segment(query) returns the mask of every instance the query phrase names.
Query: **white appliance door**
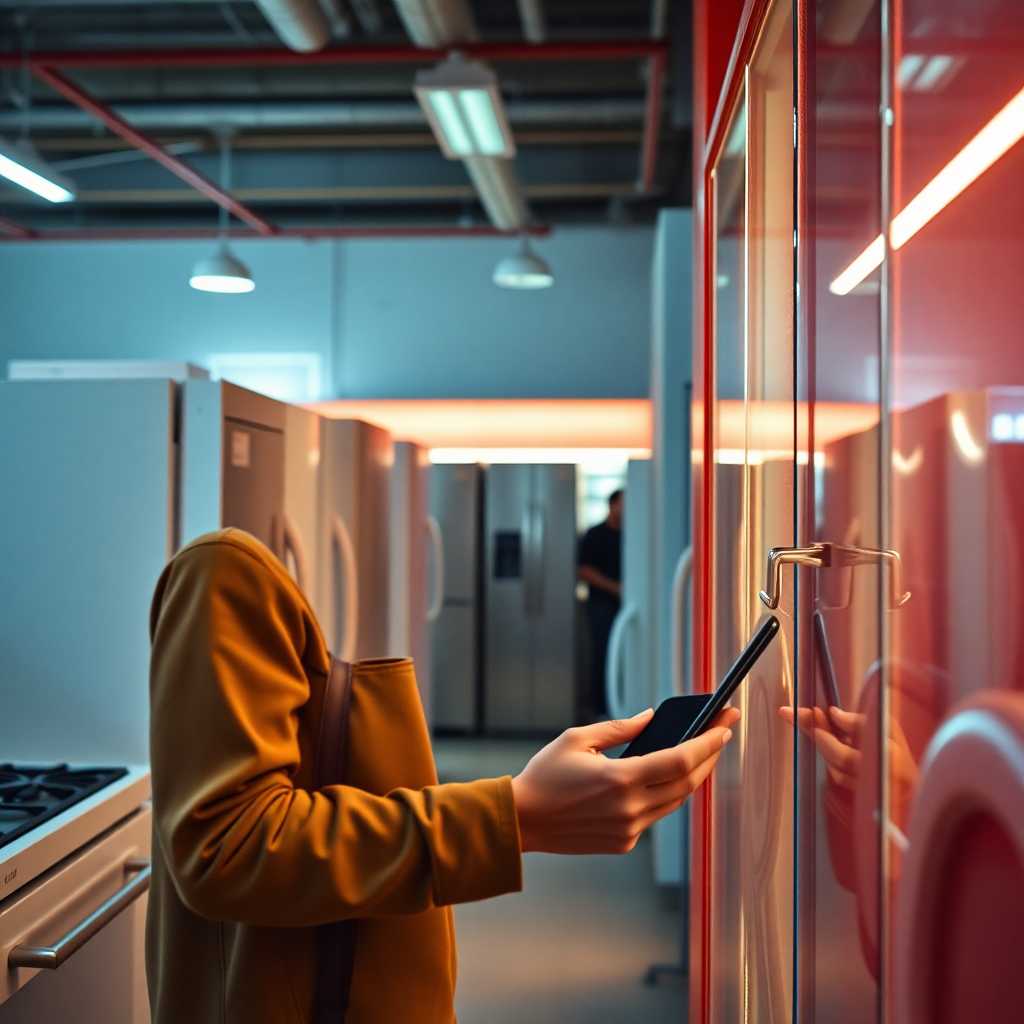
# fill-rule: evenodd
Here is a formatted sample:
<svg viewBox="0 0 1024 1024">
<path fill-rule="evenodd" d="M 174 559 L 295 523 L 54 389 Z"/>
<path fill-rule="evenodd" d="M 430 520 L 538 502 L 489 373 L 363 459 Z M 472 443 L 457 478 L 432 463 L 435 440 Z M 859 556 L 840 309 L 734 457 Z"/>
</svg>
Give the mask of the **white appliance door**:
<svg viewBox="0 0 1024 1024">
<path fill-rule="evenodd" d="M 478 465 L 437 465 L 430 468 L 430 513 L 437 520 L 443 540 L 441 578 L 433 577 L 444 587 L 438 616 L 431 626 L 431 669 L 434 725 L 438 728 L 470 732 L 478 727 L 480 670 L 479 661 L 479 609 L 482 470 Z"/>
<path fill-rule="evenodd" d="M 145 980 L 144 951 L 146 894 L 139 867 L 149 863 L 151 815 L 148 804 L 4 902 L 0 909 L 0 979 L 0 1024 L 36 1024 L 78 1021 L 100 1024 L 146 1024 L 150 1020 Z M 131 897 L 126 906 L 57 969 L 10 968 L 12 954 L 27 947 L 56 948 L 92 915 L 102 916 L 121 892 Z"/>
<path fill-rule="evenodd" d="M 174 409 L 173 385 L 167 380 L 73 381 L 0 383 L 0 480 L 0 553 L 5 589 L 4 613 L 0 618 L 0 676 L 4 695 L 0 726 L 0 748 L 3 760 L 36 762 L 50 760 L 99 764 L 144 763 L 148 760 L 149 607 L 156 581 L 171 553 L 173 533 Z"/>
<path fill-rule="evenodd" d="M 316 413 L 289 405 L 285 410 L 284 461 L 284 505 L 282 537 L 285 564 L 307 597 L 314 603 L 318 585 L 317 575 L 319 564 L 316 554 L 317 511 L 320 464 L 320 418 Z"/>
<path fill-rule="evenodd" d="M 321 426 L 321 477 L 317 534 L 317 611 L 334 654 L 354 660 L 388 655 L 389 645 L 389 476 L 393 455 L 391 436 L 384 430 L 356 420 L 323 420 Z M 346 632 L 355 622 L 355 634 L 342 650 Z"/>
</svg>

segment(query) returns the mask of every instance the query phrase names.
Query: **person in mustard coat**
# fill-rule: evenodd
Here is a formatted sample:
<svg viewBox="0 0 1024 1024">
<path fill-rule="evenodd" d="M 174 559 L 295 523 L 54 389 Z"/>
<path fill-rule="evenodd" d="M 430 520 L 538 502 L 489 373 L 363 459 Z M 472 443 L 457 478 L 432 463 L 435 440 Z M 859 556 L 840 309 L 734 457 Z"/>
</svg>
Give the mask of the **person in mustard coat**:
<svg viewBox="0 0 1024 1024">
<path fill-rule="evenodd" d="M 153 1024 L 453 1024 L 456 972 L 451 905 L 520 890 L 522 854 L 533 851 L 575 854 L 628 852 L 649 825 L 677 808 L 709 775 L 739 713 L 730 710 L 702 737 L 669 750 L 621 761 L 601 752 L 635 737 L 650 720 L 650 710 L 632 719 L 568 730 L 536 755 L 518 776 L 438 785 L 411 661 L 402 658 L 344 665 L 332 659 L 309 603 L 277 558 L 255 538 L 234 528 L 201 537 L 175 555 L 158 583 L 152 609 L 151 738 L 154 831 L 152 884 L 147 921 L 147 972 Z"/>
</svg>

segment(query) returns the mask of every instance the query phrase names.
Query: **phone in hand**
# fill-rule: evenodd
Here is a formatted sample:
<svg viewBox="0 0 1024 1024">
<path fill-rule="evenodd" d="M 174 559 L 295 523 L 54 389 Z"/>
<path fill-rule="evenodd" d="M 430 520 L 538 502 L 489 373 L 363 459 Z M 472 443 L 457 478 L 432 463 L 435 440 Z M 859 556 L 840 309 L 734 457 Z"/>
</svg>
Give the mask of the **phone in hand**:
<svg viewBox="0 0 1024 1024">
<path fill-rule="evenodd" d="M 619 757 L 639 756 L 670 747 L 695 737 L 705 731 L 728 702 L 739 685 L 752 669 L 780 629 L 777 617 L 766 616 L 727 673 L 714 693 L 670 697 L 660 705 L 646 728 L 629 744 Z"/>
</svg>

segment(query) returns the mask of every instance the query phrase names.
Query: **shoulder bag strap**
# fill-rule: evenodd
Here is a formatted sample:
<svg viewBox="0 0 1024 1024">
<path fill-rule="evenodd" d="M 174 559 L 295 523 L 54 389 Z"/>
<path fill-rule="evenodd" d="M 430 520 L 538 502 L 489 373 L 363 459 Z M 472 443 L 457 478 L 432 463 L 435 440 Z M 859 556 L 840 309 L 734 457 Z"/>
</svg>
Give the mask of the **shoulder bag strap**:
<svg viewBox="0 0 1024 1024">
<path fill-rule="evenodd" d="M 347 1016 L 355 956 L 357 923 L 351 919 L 318 926 L 316 930 L 317 966 L 313 1024 L 343 1024 Z M 320 732 L 317 747 L 316 788 L 343 783 L 347 762 L 349 713 L 352 691 L 352 665 L 333 658 L 325 690 Z"/>
</svg>

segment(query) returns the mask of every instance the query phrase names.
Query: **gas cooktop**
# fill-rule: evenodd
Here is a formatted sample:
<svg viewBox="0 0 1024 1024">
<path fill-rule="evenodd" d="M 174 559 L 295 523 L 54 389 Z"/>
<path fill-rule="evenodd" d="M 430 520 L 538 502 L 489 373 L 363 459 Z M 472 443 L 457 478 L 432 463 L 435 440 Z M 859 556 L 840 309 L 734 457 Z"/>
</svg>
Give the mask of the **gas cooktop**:
<svg viewBox="0 0 1024 1024">
<path fill-rule="evenodd" d="M 0 765 L 0 848 L 8 844 L 82 800 L 128 774 L 128 769 L 123 767 L 70 767 L 66 764 L 31 766 L 6 763 Z"/>
</svg>

